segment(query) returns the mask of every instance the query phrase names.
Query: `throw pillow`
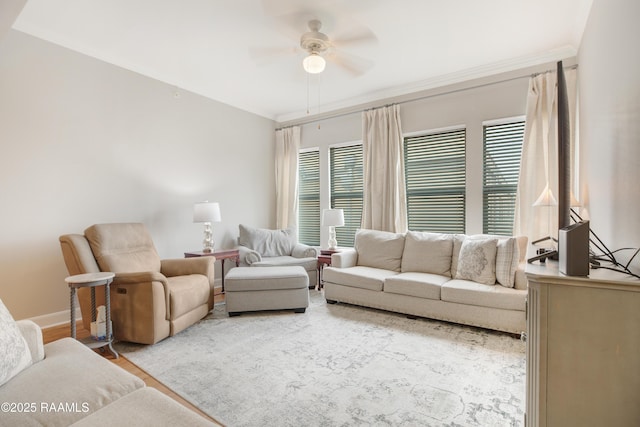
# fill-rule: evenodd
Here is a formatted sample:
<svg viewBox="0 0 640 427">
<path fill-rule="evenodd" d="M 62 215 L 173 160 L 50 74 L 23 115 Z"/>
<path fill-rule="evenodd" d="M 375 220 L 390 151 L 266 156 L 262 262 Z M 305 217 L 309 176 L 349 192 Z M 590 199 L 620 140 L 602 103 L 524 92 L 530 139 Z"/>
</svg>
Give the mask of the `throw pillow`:
<svg viewBox="0 0 640 427">
<path fill-rule="evenodd" d="M 293 229 L 272 230 L 255 228 L 239 224 L 239 239 L 238 243 L 243 246 L 247 247 L 257 252 L 264 257 L 283 256 L 287 256 L 291 255 L 292 250 L 296 242 L 296 236 Z"/>
<path fill-rule="evenodd" d="M 453 235 L 449 234 L 408 231 L 405 237 L 405 245 L 402 258 L 401 269 L 402 272 L 421 272 L 441 275 L 450 277 L 451 271 L 453 244 Z"/>
<path fill-rule="evenodd" d="M 515 275 L 519 262 L 519 248 L 517 239 L 514 237 L 498 240 L 497 246 L 496 265 L 496 278 L 498 283 L 504 287 L 513 288 L 515 283 Z"/>
<path fill-rule="evenodd" d="M 453 237 L 453 247 L 452 251 L 451 270 L 451 277 L 454 278 L 456 277 L 460 250 L 462 243 L 466 236 L 463 234 L 454 234 Z"/>
<path fill-rule="evenodd" d="M 249 265 L 253 264 L 253 263 L 261 261 L 262 259 L 261 255 L 255 251 L 251 250 L 250 250 L 245 257 L 245 263 Z"/>
<path fill-rule="evenodd" d="M 355 248 L 358 254 L 358 265 L 400 272 L 401 268 L 401 262 L 405 241 L 404 235 L 389 232 L 374 230 L 366 230 L 362 229 L 357 231 L 355 238 Z"/>
<path fill-rule="evenodd" d="M 0 386 L 1 386 L 23 370 L 32 364 L 32 357 L 26 341 L 22 335 L 15 321 L 0 299 L 0 353 L 2 356 L 0 359 Z"/>
<path fill-rule="evenodd" d="M 460 279 L 469 280 L 488 285 L 495 285 L 496 281 L 496 274 L 495 269 L 496 263 L 497 243 L 498 239 L 494 238 L 476 237 L 466 237 L 461 245 L 455 278 Z"/>
</svg>

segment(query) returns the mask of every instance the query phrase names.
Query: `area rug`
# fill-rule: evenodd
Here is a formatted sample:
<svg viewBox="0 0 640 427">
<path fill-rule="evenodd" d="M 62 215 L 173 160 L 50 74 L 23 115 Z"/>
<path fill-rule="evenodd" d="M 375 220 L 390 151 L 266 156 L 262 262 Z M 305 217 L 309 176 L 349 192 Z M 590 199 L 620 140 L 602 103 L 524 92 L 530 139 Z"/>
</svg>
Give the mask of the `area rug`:
<svg viewBox="0 0 640 427">
<path fill-rule="evenodd" d="M 199 408 L 227 426 L 523 426 L 525 394 L 525 346 L 519 339 L 506 334 L 425 319 L 409 319 L 402 315 L 342 304 L 328 305 L 318 291 L 311 291 L 311 303 L 306 313 L 278 312 L 253 313 L 231 318 L 227 317 L 223 305 L 218 305 L 205 319 L 173 337 L 151 346 L 117 343 L 117 351 Z"/>
</svg>

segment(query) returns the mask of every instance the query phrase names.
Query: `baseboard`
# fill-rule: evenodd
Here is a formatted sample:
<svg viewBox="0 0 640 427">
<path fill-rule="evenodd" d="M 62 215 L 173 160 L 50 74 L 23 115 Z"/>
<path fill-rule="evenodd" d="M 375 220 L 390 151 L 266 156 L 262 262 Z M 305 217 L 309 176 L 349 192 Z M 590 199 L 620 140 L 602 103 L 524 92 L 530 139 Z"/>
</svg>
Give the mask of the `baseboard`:
<svg viewBox="0 0 640 427">
<path fill-rule="evenodd" d="M 28 319 L 34 322 L 43 329 L 64 324 L 68 324 L 70 321 L 70 310 L 63 310 L 65 311 L 56 312 L 30 318 Z M 76 320 L 81 320 L 82 318 L 80 308 L 76 306 Z"/>
</svg>

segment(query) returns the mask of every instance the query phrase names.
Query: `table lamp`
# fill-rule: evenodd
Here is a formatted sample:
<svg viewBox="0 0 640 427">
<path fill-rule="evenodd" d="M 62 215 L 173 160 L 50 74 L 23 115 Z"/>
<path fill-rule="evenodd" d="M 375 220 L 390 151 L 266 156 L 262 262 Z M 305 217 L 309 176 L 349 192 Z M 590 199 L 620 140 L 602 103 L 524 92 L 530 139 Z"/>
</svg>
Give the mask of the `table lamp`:
<svg viewBox="0 0 640 427">
<path fill-rule="evenodd" d="M 329 235 L 328 246 L 330 250 L 335 250 L 337 246 L 337 242 L 336 238 L 335 229 L 336 226 L 344 226 L 344 214 L 343 209 L 323 209 L 322 226 L 329 226 Z"/>
<path fill-rule="evenodd" d="M 207 253 L 211 253 L 214 248 L 212 222 L 221 222 L 221 216 L 219 202 L 211 202 L 205 201 L 194 204 L 193 223 L 204 223 L 204 229 L 203 252 Z"/>
</svg>

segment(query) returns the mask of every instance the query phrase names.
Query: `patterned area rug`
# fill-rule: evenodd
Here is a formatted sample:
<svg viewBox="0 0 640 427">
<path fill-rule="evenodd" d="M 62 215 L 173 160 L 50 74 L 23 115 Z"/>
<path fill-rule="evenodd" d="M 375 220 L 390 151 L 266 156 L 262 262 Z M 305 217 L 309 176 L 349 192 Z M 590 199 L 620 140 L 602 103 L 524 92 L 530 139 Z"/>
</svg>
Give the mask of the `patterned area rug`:
<svg viewBox="0 0 640 427">
<path fill-rule="evenodd" d="M 227 317 L 223 305 L 219 305 L 202 321 L 177 335 L 152 346 L 118 343 L 117 348 L 123 355 L 214 418 L 228 426 L 523 426 L 525 398 L 525 345 L 513 336 L 464 326 L 423 319 L 412 320 L 401 315 L 342 304 L 327 305 L 319 292 L 311 290 L 311 303 L 305 314 L 286 312 L 253 313 L 231 318 Z"/>
</svg>

